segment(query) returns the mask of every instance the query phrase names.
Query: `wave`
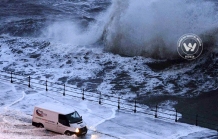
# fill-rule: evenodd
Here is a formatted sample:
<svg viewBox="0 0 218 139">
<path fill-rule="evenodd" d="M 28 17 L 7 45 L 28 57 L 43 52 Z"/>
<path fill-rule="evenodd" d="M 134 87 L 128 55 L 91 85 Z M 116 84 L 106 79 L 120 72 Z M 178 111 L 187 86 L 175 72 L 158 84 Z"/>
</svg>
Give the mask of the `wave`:
<svg viewBox="0 0 218 139">
<path fill-rule="evenodd" d="M 146 57 L 163 58 L 173 58 L 178 55 L 176 51 L 177 47 L 177 42 L 179 38 L 183 35 L 187 33 L 193 33 L 202 36 L 203 42 L 207 42 L 209 46 L 217 41 L 215 37 L 217 36 L 218 18 L 218 13 L 215 9 L 215 4 L 211 2 L 207 2 L 200 0 L 156 0 L 125 0 L 127 1 L 119 0 L 114 0 L 113 10 L 110 22 L 107 26 L 105 30 L 104 37 L 105 49 L 112 52 L 126 55 L 130 56 L 141 55 Z M 214 41 L 208 43 L 208 38 L 210 38 L 210 41 Z"/>
<path fill-rule="evenodd" d="M 111 8 L 109 8 L 109 9 L 105 11 L 100 13 L 96 16 L 92 16 L 84 15 L 85 16 L 80 15 L 80 17 L 72 20 L 67 19 L 65 20 L 59 21 L 61 20 L 52 23 L 42 31 L 41 37 L 49 39 L 56 42 L 60 42 L 65 44 L 69 44 L 73 47 L 74 46 L 85 46 L 93 44 L 100 41 L 104 33 L 105 28 L 109 21 L 111 14 Z M 93 12 L 96 12 L 94 7 L 92 12 L 92 8 L 89 9 L 90 15 Z M 83 26 L 83 22 L 85 19 L 87 25 Z M 106 5 L 109 5 L 107 1 L 104 2 L 108 4 Z"/>
<path fill-rule="evenodd" d="M 178 57 L 177 48 L 177 41 L 183 34 L 192 33 L 199 35 L 202 39 L 206 48 L 217 43 L 218 25 L 218 13 L 216 9 L 215 3 L 207 1 L 199 0 L 133 0 L 112 0 L 112 4 L 108 9 L 108 10 L 101 13 L 95 19 L 95 21 L 91 21 L 86 29 L 79 26 L 77 21 L 63 21 L 54 23 L 44 30 L 44 36 L 59 41 L 63 43 L 67 43 L 78 46 L 79 45 L 87 45 L 94 44 L 99 41 L 103 42 L 105 50 L 113 53 L 130 56 L 140 56 L 164 59 L 172 59 Z"/>
</svg>

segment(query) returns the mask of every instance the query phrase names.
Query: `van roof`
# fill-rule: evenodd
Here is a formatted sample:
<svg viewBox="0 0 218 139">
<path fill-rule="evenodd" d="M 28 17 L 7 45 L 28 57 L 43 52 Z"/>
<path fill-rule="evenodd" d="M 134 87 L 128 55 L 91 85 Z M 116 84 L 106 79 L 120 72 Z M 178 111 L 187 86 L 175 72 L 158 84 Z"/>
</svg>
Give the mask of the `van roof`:
<svg viewBox="0 0 218 139">
<path fill-rule="evenodd" d="M 70 107 L 68 106 L 70 105 L 65 105 L 58 103 L 43 103 L 35 106 L 36 107 L 49 110 L 55 112 L 62 114 L 67 114 L 71 113 L 75 111 L 76 110 Z"/>
</svg>

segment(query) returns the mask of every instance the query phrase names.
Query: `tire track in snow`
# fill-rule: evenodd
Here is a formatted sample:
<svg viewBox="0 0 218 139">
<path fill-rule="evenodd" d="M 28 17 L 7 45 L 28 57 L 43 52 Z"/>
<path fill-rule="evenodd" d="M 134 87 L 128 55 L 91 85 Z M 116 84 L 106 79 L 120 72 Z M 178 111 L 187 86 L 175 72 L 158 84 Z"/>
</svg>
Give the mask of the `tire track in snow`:
<svg viewBox="0 0 218 139">
<path fill-rule="evenodd" d="M 0 107 L 1 108 L 8 109 L 6 108 L 10 107 L 15 104 L 21 101 L 25 98 L 25 94 L 26 95 L 24 91 L 22 91 L 22 97 L 17 99 L 11 103 L 10 104 L 6 104 Z M 17 95 L 21 93 L 18 93 L 18 92 L 15 87 L 15 85 L 10 83 L 5 82 L 3 83 L 11 88 L 12 89 L 8 89 L 13 91 L 12 92 L 15 94 L 13 95 L 19 96 Z"/>
<path fill-rule="evenodd" d="M 91 128 L 94 132 L 95 131 L 97 126 L 105 122 L 105 121 L 110 120 L 114 118 L 115 118 L 116 113 L 116 109 L 115 108 L 111 108 L 112 113 L 110 117 L 106 118 L 103 118 L 102 120 L 95 124 L 90 127 L 90 130 Z M 88 105 L 84 103 L 82 103 L 83 108 L 86 109 L 87 109 L 88 113 L 89 113 L 93 114 L 92 110 L 88 108 Z M 74 107 L 76 107 L 75 105 Z"/>
<path fill-rule="evenodd" d="M 92 130 L 97 130 L 95 128 L 99 125 L 103 123 L 108 120 L 110 120 L 114 118 L 115 118 L 116 113 L 116 109 L 115 108 L 111 108 L 112 114 L 110 117 L 102 119 L 102 120 L 90 127 Z"/>
<path fill-rule="evenodd" d="M 5 108 L 11 107 L 13 105 L 23 100 L 25 96 L 26 95 L 24 91 L 22 91 L 22 97 L 16 100 L 10 104 L 6 105 Z M 18 94 L 18 92 L 15 87 L 16 86 L 6 83 L 7 85 L 11 86 L 12 90 L 15 94 Z"/>
<path fill-rule="evenodd" d="M 17 103 L 18 103 L 24 99 L 26 94 L 24 93 L 26 92 L 22 91 L 22 96 L 23 97 L 19 98 L 13 102 L 9 104 L 5 104 L 7 105 L 3 107 L 5 111 L 7 111 L 9 107 L 10 107 L 16 104 Z M 8 84 L 6 85 L 11 86 L 12 90 L 15 94 L 18 94 L 18 92 L 15 87 L 16 86 L 6 83 L 4 84 Z M 2 119 L 5 123 L 9 123 L 7 122 L 11 123 L 7 120 L 6 121 L 6 117 L 3 117 Z"/>
<path fill-rule="evenodd" d="M 22 91 L 22 97 L 18 99 L 10 104 L 6 106 L 7 107 L 5 108 L 10 107 L 15 104 L 21 101 L 25 98 L 25 94 L 26 95 L 24 91 Z"/>
</svg>

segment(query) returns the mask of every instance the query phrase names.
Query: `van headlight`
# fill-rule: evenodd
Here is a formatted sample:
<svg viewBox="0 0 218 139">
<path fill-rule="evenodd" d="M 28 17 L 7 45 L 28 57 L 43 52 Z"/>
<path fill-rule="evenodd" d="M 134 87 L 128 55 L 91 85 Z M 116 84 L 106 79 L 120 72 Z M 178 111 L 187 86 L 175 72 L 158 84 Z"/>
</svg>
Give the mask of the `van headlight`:
<svg viewBox="0 0 218 139">
<path fill-rule="evenodd" d="M 75 131 L 77 133 L 79 133 L 79 129 L 77 127 Z"/>
</svg>

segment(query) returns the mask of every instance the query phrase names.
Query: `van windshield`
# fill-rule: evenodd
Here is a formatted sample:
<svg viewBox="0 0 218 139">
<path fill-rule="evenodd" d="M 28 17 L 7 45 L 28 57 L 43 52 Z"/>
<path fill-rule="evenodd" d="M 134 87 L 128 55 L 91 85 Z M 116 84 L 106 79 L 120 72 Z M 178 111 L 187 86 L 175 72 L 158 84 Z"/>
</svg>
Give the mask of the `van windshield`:
<svg viewBox="0 0 218 139">
<path fill-rule="evenodd" d="M 77 111 L 74 112 L 67 115 L 66 116 L 69 121 L 70 124 L 75 123 L 82 121 L 82 118 L 80 116 Z"/>
</svg>

